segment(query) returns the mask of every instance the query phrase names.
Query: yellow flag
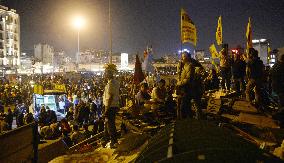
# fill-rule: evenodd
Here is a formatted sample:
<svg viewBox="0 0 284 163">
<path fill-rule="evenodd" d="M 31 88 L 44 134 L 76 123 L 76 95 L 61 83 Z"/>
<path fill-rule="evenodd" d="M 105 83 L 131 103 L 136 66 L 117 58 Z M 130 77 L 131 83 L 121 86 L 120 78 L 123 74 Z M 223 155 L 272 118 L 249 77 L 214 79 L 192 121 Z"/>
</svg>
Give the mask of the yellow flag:
<svg viewBox="0 0 284 163">
<path fill-rule="evenodd" d="M 34 93 L 37 94 L 43 95 L 43 86 L 38 84 L 35 84 L 34 87 Z"/>
<path fill-rule="evenodd" d="M 209 50 L 211 54 L 213 59 L 216 58 L 220 57 L 219 56 L 219 55 L 214 44 L 212 44 L 209 48 Z"/>
<path fill-rule="evenodd" d="M 64 84 L 55 84 L 55 85 L 54 89 L 57 90 L 66 92 L 66 88 Z"/>
<path fill-rule="evenodd" d="M 267 50 L 268 52 L 268 56 L 270 54 L 271 50 L 270 46 L 269 45 Z"/>
<path fill-rule="evenodd" d="M 221 15 L 218 20 L 218 25 L 216 31 L 216 39 L 217 45 L 221 45 L 223 41 L 222 36 L 222 22 Z"/>
<path fill-rule="evenodd" d="M 196 46 L 197 40 L 197 35 L 196 28 L 193 22 L 189 17 L 185 10 L 183 9 L 181 9 L 181 42 L 183 43 L 187 42 L 191 43 Z"/>
<path fill-rule="evenodd" d="M 251 19 L 249 16 L 249 21 L 248 22 L 246 34 L 247 42 L 247 51 L 248 49 L 253 47 L 252 44 L 252 30 L 251 23 Z"/>
</svg>

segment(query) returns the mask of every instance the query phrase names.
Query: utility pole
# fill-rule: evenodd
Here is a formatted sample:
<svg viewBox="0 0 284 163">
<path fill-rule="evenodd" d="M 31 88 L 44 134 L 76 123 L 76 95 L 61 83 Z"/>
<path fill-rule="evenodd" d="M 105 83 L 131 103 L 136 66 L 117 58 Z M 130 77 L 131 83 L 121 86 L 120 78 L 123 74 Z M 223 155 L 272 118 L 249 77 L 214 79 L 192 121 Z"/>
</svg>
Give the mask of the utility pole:
<svg viewBox="0 0 284 163">
<path fill-rule="evenodd" d="M 112 64 L 112 27 L 111 23 L 112 25 L 111 20 L 111 0 L 109 0 L 109 47 L 110 45 L 109 49 L 110 47 L 109 56 L 109 63 Z"/>
</svg>

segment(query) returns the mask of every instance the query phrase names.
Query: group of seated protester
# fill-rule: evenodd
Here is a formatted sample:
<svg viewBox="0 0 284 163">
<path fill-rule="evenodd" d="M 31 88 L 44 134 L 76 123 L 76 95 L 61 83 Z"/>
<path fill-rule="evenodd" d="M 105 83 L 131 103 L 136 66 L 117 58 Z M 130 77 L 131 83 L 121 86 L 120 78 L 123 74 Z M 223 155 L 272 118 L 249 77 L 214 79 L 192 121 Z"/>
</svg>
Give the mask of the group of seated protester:
<svg viewBox="0 0 284 163">
<path fill-rule="evenodd" d="M 56 122 L 53 122 L 49 125 L 47 125 L 40 127 L 40 131 L 39 136 L 40 134 L 40 139 L 49 140 L 60 138 L 62 135 L 62 138 L 65 144 L 69 147 L 70 147 L 77 144 L 86 139 L 87 139 L 96 134 L 103 131 L 103 123 L 100 119 L 94 123 L 93 129 L 91 132 L 89 129 L 90 124 L 83 124 L 83 128 L 81 129 L 80 130 L 79 125 L 75 124 L 72 125 L 72 128 L 69 123 L 66 119 L 61 119 L 60 123 Z"/>
<path fill-rule="evenodd" d="M 171 105 L 174 105 L 172 104 L 173 102 L 172 97 L 170 91 L 166 89 L 165 84 L 166 86 L 165 80 L 161 79 L 157 84 L 157 86 L 153 88 L 152 92 L 150 94 L 149 92 L 149 88 L 147 83 L 141 83 L 140 85 L 140 89 L 136 96 L 135 95 L 135 100 L 138 108 L 139 114 L 143 114 L 147 113 L 152 112 L 157 116 L 159 116 L 159 112 L 161 112 L 168 113 Z"/>
</svg>

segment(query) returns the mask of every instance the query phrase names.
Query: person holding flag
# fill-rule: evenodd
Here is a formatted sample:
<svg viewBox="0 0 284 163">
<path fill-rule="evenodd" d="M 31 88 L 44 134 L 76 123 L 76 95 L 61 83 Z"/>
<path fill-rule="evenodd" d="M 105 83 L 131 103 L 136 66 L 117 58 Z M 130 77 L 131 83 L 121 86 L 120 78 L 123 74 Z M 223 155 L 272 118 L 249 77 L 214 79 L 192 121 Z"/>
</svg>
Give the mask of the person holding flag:
<svg viewBox="0 0 284 163">
<path fill-rule="evenodd" d="M 148 48 L 147 46 L 146 54 L 144 51 L 144 61 L 142 65 L 143 70 L 148 73 L 151 72 L 149 73 L 154 73 L 153 59 L 152 48 Z"/>
<path fill-rule="evenodd" d="M 228 56 L 228 52 L 227 50 L 228 44 L 223 44 L 223 46 L 222 50 L 221 50 L 219 55 L 220 57 L 220 73 L 222 78 L 221 83 L 222 88 L 225 92 L 226 89 L 226 91 L 230 91 L 231 79 L 231 66 L 230 57 Z"/>
</svg>

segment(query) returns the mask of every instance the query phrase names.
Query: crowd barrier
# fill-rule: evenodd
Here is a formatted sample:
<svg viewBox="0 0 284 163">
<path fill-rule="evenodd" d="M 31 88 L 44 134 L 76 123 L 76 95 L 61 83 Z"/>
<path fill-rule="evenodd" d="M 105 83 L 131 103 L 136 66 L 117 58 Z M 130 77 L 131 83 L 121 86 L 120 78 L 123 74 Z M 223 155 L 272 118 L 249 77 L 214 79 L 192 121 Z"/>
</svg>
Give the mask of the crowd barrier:
<svg viewBox="0 0 284 163">
<path fill-rule="evenodd" d="M 12 130 L 0 135 L 0 162 L 37 162 L 38 160 L 38 144 L 37 123 L 33 123 L 26 125 L 13 130 Z"/>
</svg>

